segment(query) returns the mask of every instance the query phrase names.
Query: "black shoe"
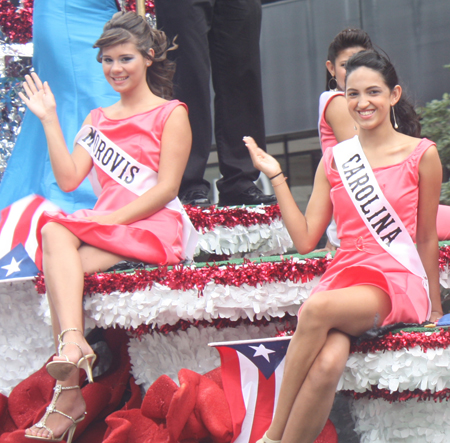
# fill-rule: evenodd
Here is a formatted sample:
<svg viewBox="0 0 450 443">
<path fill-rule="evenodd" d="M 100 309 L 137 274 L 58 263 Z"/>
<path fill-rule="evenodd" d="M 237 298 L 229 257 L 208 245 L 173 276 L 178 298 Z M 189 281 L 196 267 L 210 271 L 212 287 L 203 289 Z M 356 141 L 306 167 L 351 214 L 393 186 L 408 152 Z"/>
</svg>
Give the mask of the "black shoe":
<svg viewBox="0 0 450 443">
<path fill-rule="evenodd" d="M 208 197 L 208 193 L 205 191 L 197 189 L 189 191 L 180 198 L 182 205 L 203 206 L 211 206 L 211 203 Z"/>
<path fill-rule="evenodd" d="M 239 193 L 233 193 L 227 194 L 221 193 L 220 196 L 218 206 L 227 206 L 250 205 L 262 205 L 260 204 L 269 205 L 276 204 L 277 200 L 275 195 L 267 195 L 262 192 L 259 188 L 254 185 L 249 188 Z"/>
</svg>

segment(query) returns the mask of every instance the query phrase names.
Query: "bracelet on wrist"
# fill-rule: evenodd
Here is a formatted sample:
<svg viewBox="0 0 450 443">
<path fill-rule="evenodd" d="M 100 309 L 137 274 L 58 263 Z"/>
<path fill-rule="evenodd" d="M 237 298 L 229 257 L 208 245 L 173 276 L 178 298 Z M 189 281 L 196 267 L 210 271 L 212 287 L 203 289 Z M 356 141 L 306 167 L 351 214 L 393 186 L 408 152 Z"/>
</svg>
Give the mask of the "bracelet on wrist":
<svg viewBox="0 0 450 443">
<path fill-rule="evenodd" d="M 277 177 L 281 175 L 282 173 L 283 175 L 283 171 L 282 171 L 277 174 L 269 178 L 269 180 L 272 180 Z"/>
<path fill-rule="evenodd" d="M 273 188 L 279 186 L 287 181 L 288 177 L 284 177 L 284 178 L 281 182 L 276 184 L 272 184 L 272 186 Z"/>
</svg>

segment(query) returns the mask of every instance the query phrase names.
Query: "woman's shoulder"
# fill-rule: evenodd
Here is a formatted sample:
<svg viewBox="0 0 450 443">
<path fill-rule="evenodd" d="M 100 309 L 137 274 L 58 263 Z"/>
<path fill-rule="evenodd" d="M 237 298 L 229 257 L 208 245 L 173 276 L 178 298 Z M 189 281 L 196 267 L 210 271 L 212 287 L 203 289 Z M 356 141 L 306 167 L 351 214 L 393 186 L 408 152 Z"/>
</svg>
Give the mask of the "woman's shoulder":
<svg viewBox="0 0 450 443">
<path fill-rule="evenodd" d="M 414 151 L 415 156 L 416 155 L 417 159 L 417 163 L 419 163 L 424 156 L 435 155 L 435 153 L 437 153 L 436 143 L 426 138 L 420 138 L 422 139 L 418 139 L 418 143 Z"/>
<path fill-rule="evenodd" d="M 166 102 L 160 106 L 163 106 L 165 110 L 166 110 L 170 113 L 171 112 L 176 108 L 179 107 L 184 108 L 187 112 L 188 108 L 187 105 L 183 102 L 180 101 L 176 99 L 172 99 L 174 100 L 166 100 Z"/>
<path fill-rule="evenodd" d="M 333 98 L 337 96 L 343 96 L 346 94 L 342 91 L 336 90 L 328 90 L 321 93 L 319 101 L 328 101 Z"/>
<path fill-rule="evenodd" d="M 319 102 L 319 115 L 322 115 L 330 105 L 330 104 L 336 100 L 333 100 L 337 97 L 344 97 L 344 94 L 345 95 L 343 91 L 325 91 L 320 95 Z M 340 100 L 337 101 L 340 102 Z"/>
<path fill-rule="evenodd" d="M 409 137 L 412 139 L 411 142 L 414 147 L 412 151 L 412 156 L 415 156 L 421 158 L 425 152 L 430 148 L 436 146 L 436 143 L 426 138 Z"/>
<path fill-rule="evenodd" d="M 102 114 L 102 108 L 98 107 L 100 108 L 96 108 L 90 111 L 89 115 L 86 118 L 84 124 L 90 124 L 96 127 Z"/>
<path fill-rule="evenodd" d="M 422 159 L 426 154 L 426 153 L 436 149 L 436 144 L 432 141 L 426 138 L 420 138 L 408 136 L 405 136 L 405 142 L 409 144 L 408 149 L 409 153 L 401 164 L 409 164 L 413 169 L 417 169 Z"/>
<path fill-rule="evenodd" d="M 328 99 L 324 109 L 326 116 L 329 119 L 336 115 L 339 116 L 344 109 L 347 114 L 348 112 L 348 107 L 346 99 L 344 93 L 336 94 Z"/>
<path fill-rule="evenodd" d="M 170 100 L 165 103 L 160 107 L 159 111 L 153 115 L 155 123 L 159 122 L 163 128 L 170 117 L 172 123 L 173 122 L 176 125 L 181 124 L 184 120 L 188 121 L 188 111 L 187 105 L 182 102 L 178 100 Z"/>
</svg>

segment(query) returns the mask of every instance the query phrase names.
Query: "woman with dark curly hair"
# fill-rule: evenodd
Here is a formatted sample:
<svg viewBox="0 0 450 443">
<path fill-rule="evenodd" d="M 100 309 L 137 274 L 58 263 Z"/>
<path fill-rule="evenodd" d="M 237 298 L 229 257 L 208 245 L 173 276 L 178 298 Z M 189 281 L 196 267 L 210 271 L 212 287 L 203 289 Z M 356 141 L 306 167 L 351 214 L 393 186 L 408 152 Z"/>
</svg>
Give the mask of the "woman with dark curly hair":
<svg viewBox="0 0 450 443">
<path fill-rule="evenodd" d="M 163 32 L 151 29 L 145 19 L 132 12 L 118 12 L 104 27 L 103 34 L 93 46 L 99 48 L 98 60 L 102 63 L 105 78 L 120 96 L 120 100 L 112 106 L 91 110 L 76 138 L 73 153 L 69 154 L 57 117 L 55 100 L 47 82 L 42 83 L 37 75 L 27 76 L 21 96 L 30 110 L 39 118 L 45 130 L 52 167 L 59 186 L 66 192 L 73 191 L 89 173 L 99 192 L 99 198 L 93 210 L 80 210 L 68 216 L 58 213 L 46 213 L 46 222 L 42 229 L 43 266 L 55 340 L 59 352 L 47 366 L 48 373 L 57 380 L 52 402 L 41 420 L 26 431 L 26 437 L 41 440 L 71 442 L 78 423 L 84 419 L 86 407 L 79 386 L 80 369 L 84 369 L 92 383 L 92 366 L 96 357 L 84 336 L 84 322 L 82 305 L 84 274 L 105 270 L 124 259 L 156 264 L 176 264 L 192 252 L 192 245 L 187 243 L 192 229 L 176 196 L 190 151 L 191 135 L 186 106 L 177 100 L 170 101 L 174 66 L 166 57 L 169 45 Z"/>
</svg>

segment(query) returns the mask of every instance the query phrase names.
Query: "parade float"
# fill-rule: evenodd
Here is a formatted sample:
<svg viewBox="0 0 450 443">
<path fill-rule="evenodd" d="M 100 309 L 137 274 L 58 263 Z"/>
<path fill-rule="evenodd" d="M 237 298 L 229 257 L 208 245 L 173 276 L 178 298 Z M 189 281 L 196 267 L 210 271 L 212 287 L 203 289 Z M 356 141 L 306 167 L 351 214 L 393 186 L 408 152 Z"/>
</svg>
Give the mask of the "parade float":
<svg viewBox="0 0 450 443">
<path fill-rule="evenodd" d="M 221 378 L 219 353 L 207 343 L 289 336 L 295 327 L 298 309 L 317 283 L 333 256 L 325 253 L 302 256 L 291 253 L 292 245 L 277 207 L 185 208 L 200 235 L 196 253 L 198 261 L 173 267 L 125 269 L 87 276 L 85 286 L 86 328 L 100 361 L 96 371 L 96 383 L 83 387 L 90 418 L 77 432 L 77 442 L 211 441 L 227 443 L 234 438 Z M 445 328 L 422 328 L 418 325 L 405 325 L 388 331 L 383 335 L 354 342 L 347 365 L 338 387 L 341 397 L 348 400 L 356 431 L 361 442 L 446 442 L 450 437 L 450 416 L 447 402 L 450 395 L 450 332 Z M 21 429 L 31 425 L 44 409 L 50 398 L 53 380 L 48 377 L 43 367 L 54 351 L 48 304 L 45 295 L 45 277 L 41 274 L 31 278 L 10 278 L 0 283 L 1 320 L 0 325 L 0 442 L 25 441 Z M 0 62 L 2 126 L 0 172 L 4 171 L 19 131 L 24 109 L 17 96 L 20 79 L 29 68 L 31 53 L 32 0 L 25 0 L 18 8 L 8 0 L 0 0 L 0 23 L 4 37 Z M 449 283 L 450 246 L 443 242 L 440 246 L 440 278 L 444 300 Z M 337 441 L 331 427 L 318 441 L 327 442 Z"/>
</svg>

